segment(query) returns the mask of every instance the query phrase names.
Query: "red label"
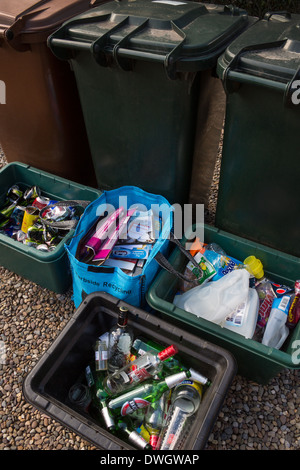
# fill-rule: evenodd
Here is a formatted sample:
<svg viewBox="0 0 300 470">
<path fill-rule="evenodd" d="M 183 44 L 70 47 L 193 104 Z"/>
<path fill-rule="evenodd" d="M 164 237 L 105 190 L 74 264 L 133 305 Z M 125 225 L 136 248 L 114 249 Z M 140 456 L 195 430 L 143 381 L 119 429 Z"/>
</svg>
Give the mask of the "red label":
<svg viewBox="0 0 300 470">
<path fill-rule="evenodd" d="M 146 369 L 142 368 L 140 369 L 138 369 L 132 370 L 130 374 L 129 374 L 131 382 L 141 381 L 152 376 L 148 373 Z"/>
<path fill-rule="evenodd" d="M 150 445 L 154 448 L 152 449 L 155 449 L 158 441 L 158 435 L 150 435 L 150 437 L 149 441 Z"/>
<path fill-rule="evenodd" d="M 122 407 L 120 412 L 121 416 L 125 416 L 132 413 L 136 411 L 140 408 L 143 408 L 149 405 L 151 403 L 150 402 L 141 398 L 135 398 L 131 400 L 124 403 Z"/>
<path fill-rule="evenodd" d="M 172 442 L 174 438 L 175 435 L 174 434 L 170 434 L 168 437 L 167 443 L 170 444 L 172 444 Z"/>
</svg>

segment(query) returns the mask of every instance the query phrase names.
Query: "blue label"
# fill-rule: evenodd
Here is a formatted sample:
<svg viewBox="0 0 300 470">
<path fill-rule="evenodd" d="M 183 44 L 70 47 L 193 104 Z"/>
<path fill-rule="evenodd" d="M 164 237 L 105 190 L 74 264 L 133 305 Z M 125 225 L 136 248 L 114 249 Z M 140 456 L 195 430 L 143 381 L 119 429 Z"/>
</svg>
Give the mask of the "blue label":
<svg viewBox="0 0 300 470">
<path fill-rule="evenodd" d="M 272 305 L 272 309 L 275 308 L 282 311 L 287 315 L 288 315 L 290 300 L 291 300 L 289 296 L 282 296 L 284 297 L 276 298 L 274 299 Z"/>
</svg>

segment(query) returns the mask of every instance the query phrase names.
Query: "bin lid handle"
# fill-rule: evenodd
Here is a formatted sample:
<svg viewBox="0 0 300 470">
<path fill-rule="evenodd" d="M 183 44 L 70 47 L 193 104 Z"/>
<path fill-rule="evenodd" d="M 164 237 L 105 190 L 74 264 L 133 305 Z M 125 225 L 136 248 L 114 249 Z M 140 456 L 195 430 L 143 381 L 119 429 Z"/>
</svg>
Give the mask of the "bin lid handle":
<svg viewBox="0 0 300 470">
<path fill-rule="evenodd" d="M 176 78 L 176 66 L 175 68 L 176 59 L 180 56 L 180 52 L 186 39 L 186 33 L 172 21 L 171 22 L 172 29 L 179 35 L 181 39 L 168 54 L 160 54 L 153 52 L 149 52 L 129 49 L 130 39 L 147 27 L 149 22 L 149 18 L 143 20 L 140 24 L 118 42 L 113 49 L 113 57 L 119 67 L 125 70 L 132 70 L 132 59 L 143 59 L 161 63 L 164 65 L 167 76 L 171 80 Z M 100 48 L 100 43 L 102 45 L 107 36 L 112 34 L 112 28 L 110 31 L 95 42 L 98 51 Z M 129 23 L 129 17 L 128 17 L 116 26 L 116 28 L 121 27 L 128 21 Z"/>
<path fill-rule="evenodd" d="M 230 86 L 229 81 L 235 79 L 239 76 L 243 82 L 250 82 L 249 75 L 250 75 L 248 71 L 246 76 L 243 71 L 236 71 L 237 67 L 242 55 L 244 55 L 249 52 L 259 51 L 263 51 L 267 49 L 276 48 L 283 46 L 286 42 L 286 39 L 280 40 L 270 43 L 266 43 L 249 45 L 241 49 L 232 59 L 224 70 L 223 72 L 222 79 L 224 88 L 227 94 L 237 90 L 237 85 L 231 84 Z M 286 85 L 273 81 L 273 88 L 276 89 L 282 90 Z M 263 82 L 270 81 L 270 87 L 272 87 L 272 80 L 261 79 L 260 77 L 256 77 L 256 82 L 263 81 Z M 245 77 L 242 78 L 243 74 Z"/>
<path fill-rule="evenodd" d="M 117 42 L 113 48 L 113 57 L 117 65 L 123 70 L 128 71 L 132 70 L 132 61 L 126 60 L 125 55 L 125 50 L 129 44 L 130 39 L 137 33 L 141 32 L 146 27 L 149 22 L 148 17 L 139 24 L 129 33 Z M 123 49 L 123 60 L 121 55 L 118 53 L 120 49 Z M 125 22 L 126 23 L 129 23 L 129 16 L 127 16 Z M 123 21 L 119 26 L 121 26 L 125 23 Z M 111 35 L 111 29 L 110 32 Z"/>
</svg>

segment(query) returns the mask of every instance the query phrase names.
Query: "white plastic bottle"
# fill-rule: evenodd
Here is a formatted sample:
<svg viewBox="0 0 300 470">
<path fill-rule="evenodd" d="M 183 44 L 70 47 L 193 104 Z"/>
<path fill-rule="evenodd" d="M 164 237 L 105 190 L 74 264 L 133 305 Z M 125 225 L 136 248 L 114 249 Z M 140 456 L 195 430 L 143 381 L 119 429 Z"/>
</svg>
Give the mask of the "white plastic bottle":
<svg viewBox="0 0 300 470">
<path fill-rule="evenodd" d="M 259 305 L 259 298 L 257 293 L 255 289 L 249 287 L 249 293 L 247 299 L 236 307 L 226 318 L 226 320 L 223 326 L 225 328 L 235 332 L 247 338 L 252 338 L 254 334 L 257 322 L 258 317 Z"/>
<path fill-rule="evenodd" d="M 273 302 L 271 312 L 268 320 L 266 326 L 262 341 L 264 345 L 278 349 L 282 346 L 287 337 L 289 333 L 289 329 L 286 325 L 290 302 L 291 298 L 288 296 L 284 296 L 281 298 L 275 298 Z"/>
</svg>

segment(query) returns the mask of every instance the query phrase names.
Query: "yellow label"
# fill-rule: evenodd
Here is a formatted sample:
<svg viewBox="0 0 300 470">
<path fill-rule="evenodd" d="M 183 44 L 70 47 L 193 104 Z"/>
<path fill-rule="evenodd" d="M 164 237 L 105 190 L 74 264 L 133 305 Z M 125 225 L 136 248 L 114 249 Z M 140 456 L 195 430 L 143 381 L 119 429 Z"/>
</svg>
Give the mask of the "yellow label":
<svg viewBox="0 0 300 470">
<path fill-rule="evenodd" d="M 148 443 L 150 439 L 150 435 L 148 431 L 144 426 L 143 423 L 138 429 L 139 434 L 140 434 Z"/>
<path fill-rule="evenodd" d="M 35 220 L 38 218 L 38 209 L 30 206 L 25 210 L 22 223 L 21 230 L 25 233 L 27 233 L 29 227 L 30 227 L 34 224 Z"/>
<path fill-rule="evenodd" d="M 190 380 L 184 380 L 184 381 L 180 383 L 180 385 L 185 384 L 189 385 L 195 389 L 196 389 L 202 399 L 202 391 L 203 389 L 202 384 L 201 384 L 198 382 Z"/>
</svg>

